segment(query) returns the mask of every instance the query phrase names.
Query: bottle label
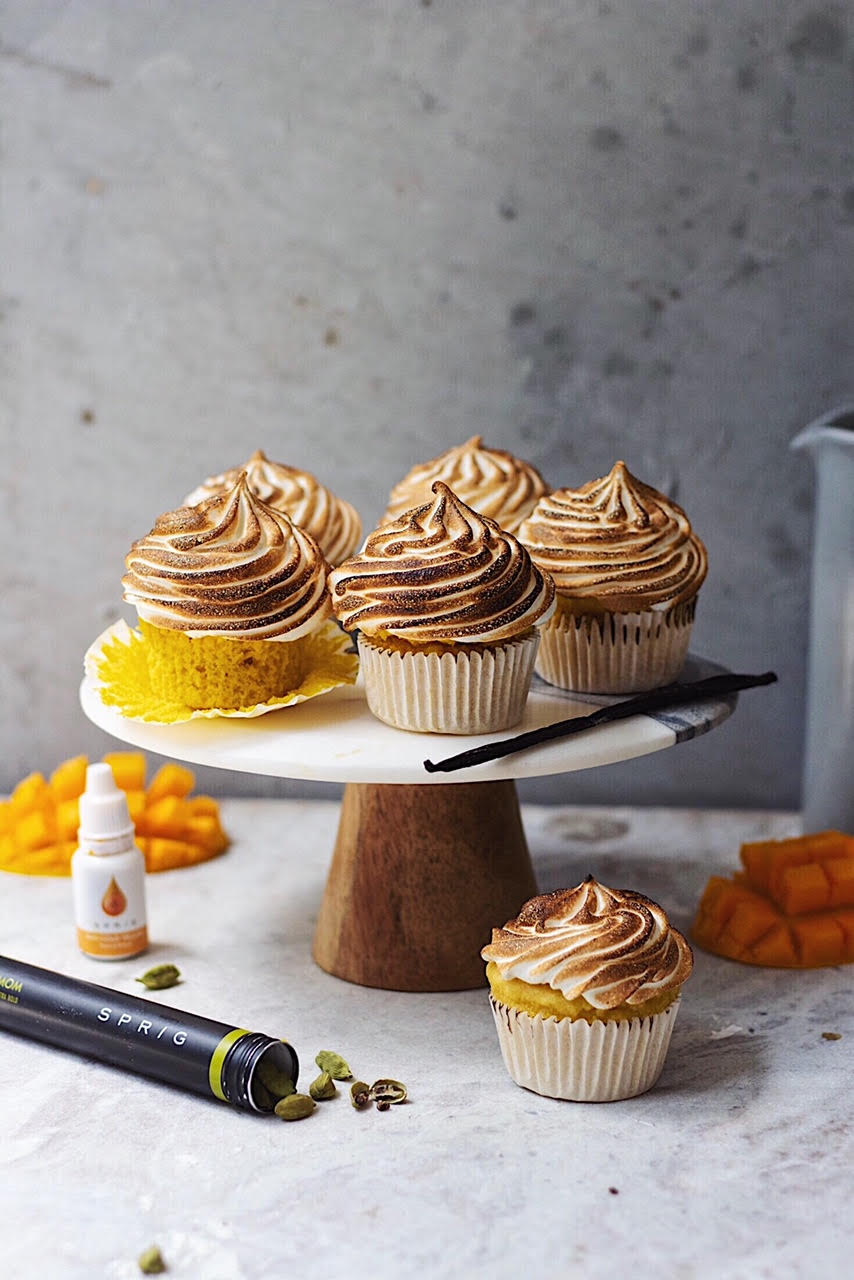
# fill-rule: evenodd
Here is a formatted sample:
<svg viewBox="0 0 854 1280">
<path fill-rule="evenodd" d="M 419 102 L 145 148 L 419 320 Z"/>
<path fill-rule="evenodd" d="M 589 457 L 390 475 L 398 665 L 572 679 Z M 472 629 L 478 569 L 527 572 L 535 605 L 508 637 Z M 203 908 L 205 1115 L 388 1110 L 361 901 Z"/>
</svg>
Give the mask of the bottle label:
<svg viewBox="0 0 854 1280">
<path fill-rule="evenodd" d="M 78 926 L 77 933 L 78 944 L 81 950 L 87 954 L 99 958 L 122 958 L 137 955 L 148 947 L 147 927 L 144 926 L 124 932 L 111 933 L 85 930 Z"/>
<path fill-rule="evenodd" d="M 85 873 L 74 878 L 74 891 L 78 944 L 83 952 L 97 958 L 120 958 L 135 955 L 146 949 L 148 942 L 145 907 L 144 865 L 140 856 L 138 865 L 123 856 L 121 869 L 115 869 L 115 859 L 90 856 L 85 859 Z"/>
</svg>

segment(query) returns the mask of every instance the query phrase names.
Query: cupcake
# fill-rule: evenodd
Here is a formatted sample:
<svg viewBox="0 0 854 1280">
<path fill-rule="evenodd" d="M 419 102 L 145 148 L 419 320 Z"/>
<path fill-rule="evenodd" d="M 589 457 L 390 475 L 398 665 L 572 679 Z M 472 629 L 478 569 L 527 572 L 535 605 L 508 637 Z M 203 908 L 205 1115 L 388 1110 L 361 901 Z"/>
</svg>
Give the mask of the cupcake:
<svg viewBox="0 0 854 1280">
<path fill-rule="evenodd" d="M 648 690 L 676 680 L 685 661 L 695 613 L 697 594 L 707 572 L 707 554 L 682 508 L 656 490 L 636 479 L 619 460 L 608 475 L 576 489 L 562 488 L 541 499 L 518 533 L 537 565 L 552 575 L 557 589 L 557 605 L 553 619 L 544 630 L 536 670 L 548 682 L 572 691 L 611 694 Z"/>
<path fill-rule="evenodd" d="M 362 523 L 357 511 L 349 502 L 337 497 L 309 472 L 269 460 L 262 451 L 258 449 L 243 467 L 232 469 L 207 479 L 184 499 L 183 505 L 194 505 L 232 490 L 241 473 L 245 473 L 252 492 L 269 506 L 289 516 L 292 522 L 310 534 L 315 539 L 329 564 L 338 564 L 359 549 L 362 535 Z"/>
<path fill-rule="evenodd" d="M 492 942 L 482 950 L 490 986 L 490 1000 L 505 1065 L 516 1084 L 546 1096 L 579 1101 L 611 1101 L 635 1096 L 652 1088 L 661 1073 L 677 1012 L 681 987 L 693 971 L 692 951 L 681 933 L 670 926 L 664 910 L 640 893 L 608 889 L 590 877 L 577 887 L 534 897 L 502 928 L 493 930 Z"/>
<path fill-rule="evenodd" d="M 554 591 L 550 578 L 534 566 L 527 552 L 514 537 L 468 507 L 442 482 L 434 482 L 431 499 L 369 535 L 363 551 L 331 572 L 329 582 L 334 612 L 346 630 L 356 632 L 368 704 L 375 716 L 395 727 L 425 732 L 483 733 L 502 730 L 521 719 L 531 679 L 538 641 L 538 628 L 552 611 Z"/>
<path fill-rule="evenodd" d="M 448 485 L 461 500 L 479 513 L 495 521 L 501 528 L 514 533 L 540 497 L 548 492 L 548 487 L 539 472 L 530 464 L 503 450 L 487 448 L 479 435 L 431 460 L 416 466 L 392 490 L 384 520 L 393 520 L 412 508 L 430 499 L 433 483 L 438 480 Z"/>
<path fill-rule="evenodd" d="M 123 582 L 125 600 L 136 606 L 146 651 L 151 694 L 167 703 L 179 703 L 195 709 L 251 707 L 301 686 L 311 663 L 312 639 L 329 615 L 326 562 L 314 538 L 255 496 L 244 472 L 229 492 L 160 516 L 150 533 L 132 545 Z"/>
</svg>

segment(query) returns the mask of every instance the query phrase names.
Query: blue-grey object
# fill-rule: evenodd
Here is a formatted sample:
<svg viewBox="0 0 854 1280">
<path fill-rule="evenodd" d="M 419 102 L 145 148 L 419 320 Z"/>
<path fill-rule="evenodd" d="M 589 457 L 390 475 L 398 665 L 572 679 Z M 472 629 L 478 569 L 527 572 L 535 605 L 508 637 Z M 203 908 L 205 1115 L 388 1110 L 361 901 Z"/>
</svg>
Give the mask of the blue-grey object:
<svg viewBox="0 0 854 1280">
<path fill-rule="evenodd" d="M 703 699 L 699 702 L 649 713 L 651 718 L 675 732 L 677 745 L 702 735 L 724 722 L 732 714 L 739 694 L 733 693 Z M 535 673 L 532 682 L 532 692 L 544 691 L 553 697 L 563 697 L 574 702 L 589 702 L 596 707 L 624 701 L 627 695 L 608 695 L 581 693 L 561 689 L 548 683 Z M 689 653 L 678 679 L 687 682 L 727 673 L 726 668 L 708 659 Z"/>
<path fill-rule="evenodd" d="M 806 736 L 802 799 L 804 831 L 832 829 L 854 832 L 854 401 L 833 410 L 812 422 L 792 442 L 792 448 L 809 450 L 815 464 L 817 484 L 814 528 L 807 692 Z"/>
</svg>

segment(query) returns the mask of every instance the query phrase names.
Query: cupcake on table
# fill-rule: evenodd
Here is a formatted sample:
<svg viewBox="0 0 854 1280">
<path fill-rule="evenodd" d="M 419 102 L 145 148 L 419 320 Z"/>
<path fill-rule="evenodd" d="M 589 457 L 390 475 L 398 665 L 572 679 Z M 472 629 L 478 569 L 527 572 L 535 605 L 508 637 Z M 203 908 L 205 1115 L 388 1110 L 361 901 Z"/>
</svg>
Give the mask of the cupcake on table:
<svg viewBox="0 0 854 1280">
<path fill-rule="evenodd" d="M 431 498 L 434 481 L 445 483 L 463 502 L 482 515 L 487 516 L 508 532 L 515 533 L 523 519 L 530 513 L 539 498 L 548 492 L 548 487 L 538 470 L 531 464 L 504 450 L 484 446 L 481 436 L 477 435 L 462 444 L 454 447 L 432 460 L 415 466 L 392 490 L 384 520 L 390 521 Z"/>
<path fill-rule="evenodd" d="M 693 954 L 683 935 L 669 924 L 665 910 L 638 892 L 611 890 L 589 876 L 580 886 L 531 898 L 515 918 L 493 931 L 492 940 L 481 953 L 487 964 L 491 1006 L 504 1062 L 514 1082 L 542 1095 L 578 1101 L 612 1101 L 635 1096 L 653 1087 L 661 1072 L 672 1035 L 681 989 L 693 969 Z"/>
<path fill-rule="evenodd" d="M 535 564 L 553 576 L 557 590 L 557 606 L 553 619 L 544 630 L 536 670 L 546 681 L 569 690 L 613 694 L 647 690 L 675 681 L 684 665 L 695 614 L 697 595 L 707 573 L 707 552 L 680 506 L 633 475 L 623 461 L 618 461 L 607 475 L 575 489 L 561 488 L 542 498 L 518 531 Z"/>
<path fill-rule="evenodd" d="M 412 509 L 369 535 L 362 552 L 329 573 L 333 610 L 346 630 L 356 632 L 368 704 L 374 715 L 393 726 L 416 731 L 464 734 L 498 731 L 518 722 L 522 715 L 532 675 L 540 628 L 553 610 L 554 586 L 549 576 L 536 567 L 515 537 L 465 504 L 445 483 L 433 483 L 430 501 Z"/>
<path fill-rule="evenodd" d="M 208 478 L 184 499 L 184 505 L 194 505 L 232 490 L 241 474 L 245 473 L 250 490 L 267 505 L 286 514 L 292 522 L 314 537 L 328 563 L 336 565 L 358 550 L 362 535 L 362 520 L 353 505 L 334 494 L 307 471 L 268 459 L 262 450 L 257 450 L 244 465 Z"/>
</svg>

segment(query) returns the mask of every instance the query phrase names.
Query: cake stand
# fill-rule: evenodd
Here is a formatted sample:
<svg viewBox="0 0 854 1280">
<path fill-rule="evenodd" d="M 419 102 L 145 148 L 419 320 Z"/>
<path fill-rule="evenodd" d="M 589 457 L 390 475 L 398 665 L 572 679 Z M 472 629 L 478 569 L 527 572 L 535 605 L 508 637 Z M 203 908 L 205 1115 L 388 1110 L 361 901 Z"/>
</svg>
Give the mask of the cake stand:
<svg viewBox="0 0 854 1280">
<path fill-rule="evenodd" d="M 733 712 L 737 695 L 707 699 L 652 716 L 637 716 L 454 773 L 427 773 L 424 758 L 437 761 L 471 747 L 584 714 L 613 699 L 565 693 L 535 679 L 522 722 L 507 733 L 461 736 L 411 733 L 390 728 L 371 716 L 359 683 L 253 719 L 202 719 L 166 726 L 131 720 L 102 702 L 96 683 L 87 675 L 79 692 L 84 713 L 101 729 L 136 747 L 188 762 L 256 774 L 345 784 L 338 834 L 315 934 L 314 959 L 328 972 L 355 983 L 392 990 L 425 991 L 454 990 L 484 986 L 484 967 L 479 954 L 493 927 L 504 923 L 537 889 L 520 815 L 515 780 L 598 767 L 665 749 L 714 728 Z M 682 679 L 698 679 L 724 669 L 692 657 Z"/>
</svg>

